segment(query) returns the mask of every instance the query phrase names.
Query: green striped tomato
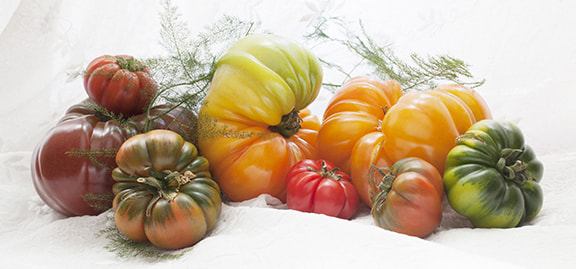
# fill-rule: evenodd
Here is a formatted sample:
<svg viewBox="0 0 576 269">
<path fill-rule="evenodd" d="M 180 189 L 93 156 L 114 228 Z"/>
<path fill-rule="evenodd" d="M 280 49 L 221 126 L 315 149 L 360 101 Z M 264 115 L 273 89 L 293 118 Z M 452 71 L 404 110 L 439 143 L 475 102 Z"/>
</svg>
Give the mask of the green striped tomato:
<svg viewBox="0 0 576 269">
<path fill-rule="evenodd" d="M 469 218 L 476 227 L 493 228 L 507 228 L 519 226 L 532 219 L 540 212 L 543 202 L 543 193 L 539 184 L 543 175 L 543 165 L 537 158 L 532 148 L 525 144 L 523 135 L 519 127 L 509 121 L 483 120 L 471 126 L 468 131 L 457 139 L 456 145 L 447 156 L 445 173 L 443 179 L 448 200 L 455 211 Z"/>
<path fill-rule="evenodd" d="M 176 249 L 190 246 L 202 239 L 205 235 L 215 224 L 220 215 L 222 203 L 220 193 L 220 189 L 216 182 L 212 180 L 207 159 L 199 155 L 196 147 L 176 133 L 168 130 L 156 130 L 134 136 L 124 142 L 117 153 L 116 160 L 118 167 L 112 171 L 112 175 L 116 182 L 113 188 L 115 196 L 113 203 L 113 209 L 115 213 L 115 222 L 118 229 L 122 234 L 135 241 L 149 241 L 155 246 L 166 249 Z"/>
</svg>

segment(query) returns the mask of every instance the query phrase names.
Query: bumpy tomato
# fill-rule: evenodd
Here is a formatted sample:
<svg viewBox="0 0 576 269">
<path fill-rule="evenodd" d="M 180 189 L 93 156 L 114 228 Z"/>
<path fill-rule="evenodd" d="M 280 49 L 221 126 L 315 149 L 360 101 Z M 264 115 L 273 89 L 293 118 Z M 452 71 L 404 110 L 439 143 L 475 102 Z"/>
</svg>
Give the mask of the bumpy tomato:
<svg viewBox="0 0 576 269">
<path fill-rule="evenodd" d="M 138 115 L 122 123 L 105 116 L 94 109 L 95 104 L 89 101 L 69 107 L 64 117 L 51 129 L 46 133 L 33 152 L 31 168 L 33 182 L 37 192 L 45 203 L 58 212 L 66 216 L 89 215 L 96 215 L 110 208 L 113 197 L 112 188 L 114 181 L 111 176 L 111 171 L 116 167 L 115 160 L 116 151 L 126 139 L 138 133 L 143 132 L 146 121 L 146 115 Z M 155 129 L 170 129 L 190 138 L 194 138 L 196 118 L 194 113 L 181 107 L 171 110 L 170 106 L 163 105 L 152 108 L 150 115 L 155 118 L 149 121 L 149 127 Z"/>
<path fill-rule="evenodd" d="M 524 143 L 524 137 L 519 127 L 508 121 L 483 120 L 470 127 L 468 131 L 457 139 L 457 145 L 449 152 L 446 163 L 446 171 L 444 175 L 444 182 L 448 199 L 455 211 L 469 218 L 476 227 L 493 228 L 506 228 L 515 227 L 533 219 L 540 212 L 543 202 L 543 192 L 539 184 L 543 175 L 543 165 L 537 158 L 532 148 Z"/>
<path fill-rule="evenodd" d="M 434 165 L 439 172 L 443 173 L 446 155 L 455 144 L 454 140 L 476 121 L 491 117 L 490 111 L 482 98 L 472 89 L 459 85 L 445 85 L 430 91 L 403 93 L 399 84 L 394 81 L 383 81 L 367 77 L 355 77 L 344 83 L 328 104 L 318 136 L 318 150 L 320 158 L 327 159 L 350 174 L 362 200 L 370 206 L 367 175 L 371 166 L 389 167 L 395 162 L 408 157 L 419 157 Z"/>
<path fill-rule="evenodd" d="M 288 173 L 286 181 L 287 187 L 287 208 L 305 212 L 312 212 L 345 219 L 351 218 L 357 210 L 359 203 L 359 197 L 347 174 L 341 171 L 332 164 L 324 160 L 307 160 L 300 161 L 293 166 Z"/>
<path fill-rule="evenodd" d="M 444 192 L 442 177 L 434 166 L 420 158 L 406 158 L 395 163 L 388 172 L 378 169 L 381 176 L 380 179 L 374 180 L 375 190 L 372 196 L 372 215 L 376 225 L 385 229 L 422 238 L 426 237 L 436 229 L 442 218 L 442 203 Z M 372 175 L 379 174 L 373 171 Z"/>
<path fill-rule="evenodd" d="M 114 113 L 123 115 L 127 117 L 133 115 L 142 113 L 157 92 L 157 85 L 147 68 L 143 63 L 135 59 L 131 56 L 123 55 L 113 56 L 109 55 L 105 55 L 96 58 L 90 62 L 85 71 L 84 78 L 84 86 L 88 95 L 93 101 Z"/>
<path fill-rule="evenodd" d="M 124 142 L 118 151 L 116 158 L 118 166 L 112 173 L 113 177 L 117 182 L 113 188 L 115 196 L 113 206 L 115 214 L 115 222 L 118 230 L 129 238 L 136 241 L 149 241 L 156 246 L 167 249 L 176 249 L 190 246 L 201 240 L 213 227 L 220 216 L 222 203 L 218 185 L 211 178 L 208 160 L 198 154 L 196 147 L 174 132 L 167 130 L 154 130 L 149 132 L 134 136 Z"/>
<path fill-rule="evenodd" d="M 209 159 L 214 176 L 225 194 L 233 201 L 242 201 L 267 193 L 283 200 L 285 199 L 285 176 L 289 169 L 298 161 L 304 159 L 317 159 L 316 140 L 319 122 L 306 108 L 317 96 L 321 85 L 322 71 L 319 60 L 309 51 L 300 45 L 288 39 L 273 35 L 250 35 L 238 41 L 218 60 L 212 82 L 200 111 L 199 149 Z"/>
</svg>

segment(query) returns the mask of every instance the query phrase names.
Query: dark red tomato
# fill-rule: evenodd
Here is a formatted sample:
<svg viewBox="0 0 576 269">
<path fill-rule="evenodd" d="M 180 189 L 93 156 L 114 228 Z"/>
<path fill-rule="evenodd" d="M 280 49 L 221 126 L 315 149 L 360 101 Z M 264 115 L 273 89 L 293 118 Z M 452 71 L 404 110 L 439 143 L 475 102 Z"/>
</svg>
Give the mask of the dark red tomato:
<svg viewBox="0 0 576 269">
<path fill-rule="evenodd" d="M 111 171 L 116 167 L 115 158 L 118 149 L 126 139 L 134 135 L 145 131 L 146 115 L 140 115 L 122 123 L 104 116 L 95 109 L 96 104 L 86 101 L 69 108 L 64 117 L 51 129 L 46 133 L 33 152 L 31 168 L 33 183 L 39 195 L 46 204 L 58 212 L 67 216 L 90 215 L 96 215 L 110 208 L 114 197 L 112 187 L 115 182 L 111 175 Z M 195 130 L 196 118 L 194 113 L 181 107 L 177 107 L 172 110 L 166 105 L 151 108 L 151 115 L 155 115 L 159 118 L 148 122 L 151 129 L 168 129 L 178 132 L 189 138 L 193 138 L 193 130 Z"/>
<path fill-rule="evenodd" d="M 296 163 L 289 171 L 286 178 L 287 190 L 287 204 L 288 208 L 304 212 L 312 212 L 345 219 L 351 218 L 357 210 L 359 203 L 359 197 L 347 174 L 341 171 L 328 161 L 322 160 L 312 160 L 306 159 Z"/>
<path fill-rule="evenodd" d="M 93 101 L 112 112 L 116 114 L 121 114 L 127 117 L 143 112 L 157 92 L 157 85 L 146 66 L 141 62 L 135 59 L 131 56 L 123 55 L 113 56 L 109 55 L 106 55 L 95 58 L 87 67 L 84 75 L 84 86 L 88 95 Z"/>
</svg>

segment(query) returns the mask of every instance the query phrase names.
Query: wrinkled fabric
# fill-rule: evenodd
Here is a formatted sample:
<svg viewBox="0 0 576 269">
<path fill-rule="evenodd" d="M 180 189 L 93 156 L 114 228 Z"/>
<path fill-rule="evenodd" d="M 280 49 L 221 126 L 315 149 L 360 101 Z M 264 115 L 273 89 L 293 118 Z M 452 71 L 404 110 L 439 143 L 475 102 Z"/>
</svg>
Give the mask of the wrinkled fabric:
<svg viewBox="0 0 576 269">
<path fill-rule="evenodd" d="M 430 1 L 419 0 L 403 1 L 315 1 L 309 0 L 287 1 L 173 1 L 189 24 L 192 33 L 196 33 L 225 14 L 260 22 L 263 29 L 300 40 L 319 15 L 344 16 L 357 31 L 359 19 L 368 33 L 384 44 L 389 44 L 402 57 L 414 52 L 424 55 L 446 54 L 464 60 L 477 78 L 486 78 L 486 83 L 477 89 L 491 108 L 494 118 L 512 120 L 523 130 L 527 144 L 531 145 L 544 164 L 544 205 L 539 215 L 528 225 L 511 229 L 475 229 L 445 203 L 443 220 L 437 230 L 425 240 L 386 231 L 375 226 L 365 205 L 350 221 L 290 210 L 278 200 L 266 195 L 245 202 L 225 204 L 219 222 L 211 233 L 178 260 L 158 261 L 142 258 L 120 258 L 105 248 L 109 241 L 98 232 L 111 226 L 111 210 L 100 215 L 65 218 L 48 207 L 35 192 L 30 173 L 30 159 L 34 148 L 44 133 L 60 119 L 68 107 L 86 98 L 81 79 L 72 77 L 94 58 L 104 54 L 129 54 L 141 59 L 165 53 L 159 42 L 161 1 L 137 1 L 3 0 L 0 12 L 0 216 L 0 268 L 34 268 L 79 266 L 83 268 L 122 268 L 138 266 L 142 268 L 315 268 L 379 268 L 383 267 L 436 268 L 503 268 L 569 268 L 576 265 L 573 251 L 576 247 L 576 185 L 572 182 L 576 171 L 576 127 L 574 123 L 576 92 L 576 39 L 571 38 L 576 30 L 575 1 L 460 1 L 452 0 Z M 337 48 L 310 46 L 319 57 L 348 63 L 351 71 L 356 62 Z M 323 88 L 318 98 L 310 107 L 319 118 L 333 93 Z M 338 72 L 327 69 L 325 78 L 334 82 L 342 78 Z M 359 68 L 353 74 L 360 75 L 371 70 Z"/>
</svg>

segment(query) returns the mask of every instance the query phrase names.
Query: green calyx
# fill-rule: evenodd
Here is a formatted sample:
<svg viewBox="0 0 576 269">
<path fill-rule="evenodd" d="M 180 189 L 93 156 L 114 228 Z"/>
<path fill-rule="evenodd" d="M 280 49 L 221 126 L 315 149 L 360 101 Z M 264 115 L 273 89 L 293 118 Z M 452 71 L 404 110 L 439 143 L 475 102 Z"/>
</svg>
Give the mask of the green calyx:
<svg viewBox="0 0 576 269">
<path fill-rule="evenodd" d="M 182 173 L 175 171 L 166 170 L 159 172 L 149 166 L 146 170 L 149 172 L 150 176 L 146 177 L 138 177 L 136 181 L 148 187 L 148 188 L 154 195 L 154 197 L 150 203 L 146 211 L 146 216 L 150 216 L 151 210 L 153 206 L 158 200 L 163 199 L 171 201 L 176 197 L 180 190 L 181 186 L 188 183 L 196 177 L 196 175 L 190 171 L 186 171 Z"/>
<path fill-rule="evenodd" d="M 507 149 L 502 150 L 500 156 L 501 156 L 497 163 L 496 168 L 505 179 L 513 182 L 519 185 L 523 185 L 527 181 L 532 179 L 531 174 L 526 170 L 527 166 L 524 162 L 518 159 L 519 155 L 523 153 L 523 150 L 519 149 Z"/>
<path fill-rule="evenodd" d="M 143 71 L 146 67 L 143 63 L 131 57 L 125 57 L 127 58 L 122 57 L 118 57 L 116 61 L 120 67 L 120 68 L 128 70 L 132 72 L 134 72 Z"/>
<path fill-rule="evenodd" d="M 268 127 L 270 131 L 278 133 L 282 135 L 283 137 L 288 138 L 297 133 L 301 127 L 301 122 L 302 120 L 297 111 L 294 108 L 291 112 L 283 116 L 280 123 L 277 125 Z"/>
<path fill-rule="evenodd" d="M 382 178 L 379 183 L 375 184 L 373 183 L 379 182 L 374 180 L 374 176 L 370 176 L 371 185 L 376 187 L 375 193 L 372 189 L 370 190 L 371 194 L 372 210 L 380 208 L 384 203 L 392 187 L 392 185 L 396 177 L 390 168 L 379 168 L 373 165 L 372 164 L 372 168 L 374 168 Z"/>
<path fill-rule="evenodd" d="M 321 164 L 321 169 L 319 170 L 314 169 L 310 167 L 308 167 L 308 170 L 315 172 L 320 174 L 322 178 L 329 178 L 334 180 L 339 181 L 342 179 L 342 176 L 336 173 L 341 170 L 339 168 L 335 168 L 331 170 L 329 170 L 325 161 L 322 161 Z"/>
</svg>

